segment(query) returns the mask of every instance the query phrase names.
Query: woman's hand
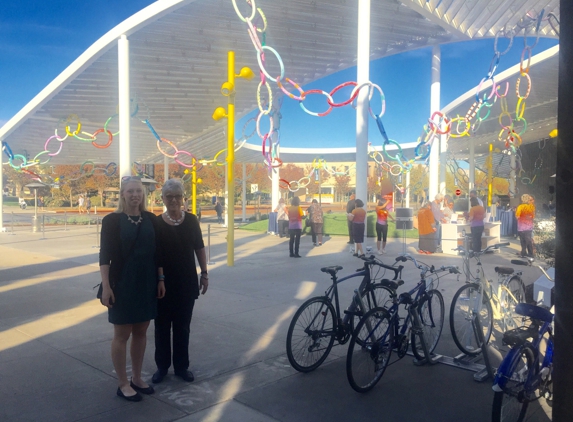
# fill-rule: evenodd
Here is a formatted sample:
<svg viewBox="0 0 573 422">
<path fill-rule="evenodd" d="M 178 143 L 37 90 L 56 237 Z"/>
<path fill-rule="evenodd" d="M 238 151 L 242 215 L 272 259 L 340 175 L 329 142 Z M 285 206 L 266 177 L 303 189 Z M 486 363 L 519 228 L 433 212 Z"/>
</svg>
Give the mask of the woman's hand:
<svg viewBox="0 0 573 422">
<path fill-rule="evenodd" d="M 157 289 L 157 297 L 158 299 L 162 299 L 165 295 L 166 291 L 165 284 L 163 280 L 161 280 L 158 282 Z"/>
<path fill-rule="evenodd" d="M 115 303 L 115 297 L 112 289 L 108 287 L 103 287 L 102 292 L 102 296 L 100 300 L 101 304 L 109 308 L 113 308 L 113 303 Z"/>
<path fill-rule="evenodd" d="M 350 213 L 347 214 L 347 218 L 349 221 L 353 221 L 354 217 L 354 214 Z"/>
</svg>

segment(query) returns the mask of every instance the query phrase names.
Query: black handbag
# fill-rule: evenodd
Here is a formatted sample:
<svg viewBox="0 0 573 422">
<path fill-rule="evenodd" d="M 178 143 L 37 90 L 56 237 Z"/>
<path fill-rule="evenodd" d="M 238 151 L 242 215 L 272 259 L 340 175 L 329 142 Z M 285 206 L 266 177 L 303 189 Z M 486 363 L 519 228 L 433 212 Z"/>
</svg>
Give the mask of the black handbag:
<svg viewBox="0 0 573 422">
<path fill-rule="evenodd" d="M 136 242 L 138 238 L 141 226 L 141 224 L 139 224 L 137 229 L 137 233 L 135 238 L 133 242 L 125 259 L 126 260 L 128 259 L 131 254 L 134 248 Z M 97 286 L 98 288 L 98 292 L 97 290 L 96 298 L 101 300 L 103 291 L 103 287 L 102 283 L 100 283 L 93 287 L 94 290 Z M 110 284 L 112 291 L 114 290 L 115 286 Z M 114 303 L 110 301 L 110 305 Z"/>
</svg>

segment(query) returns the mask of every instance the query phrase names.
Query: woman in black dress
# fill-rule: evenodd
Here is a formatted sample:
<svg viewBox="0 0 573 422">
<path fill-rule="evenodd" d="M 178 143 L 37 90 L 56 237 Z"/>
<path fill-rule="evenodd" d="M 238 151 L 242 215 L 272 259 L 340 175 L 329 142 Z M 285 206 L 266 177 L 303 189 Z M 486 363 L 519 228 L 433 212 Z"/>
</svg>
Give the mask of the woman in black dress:
<svg viewBox="0 0 573 422">
<path fill-rule="evenodd" d="M 199 296 L 199 292 L 205 294 L 208 287 L 207 261 L 200 226 L 196 215 L 182 211 L 184 189 L 179 179 L 169 179 L 162 188 L 162 198 L 167 210 L 159 220 L 159 229 L 160 247 L 162 254 L 161 260 L 165 277 L 166 295 L 158 304 L 158 314 L 155 320 L 155 358 L 157 369 L 152 378 L 153 383 L 161 383 L 173 362 L 174 374 L 187 382 L 193 382 L 194 376 L 189 369 L 189 345 L 190 325 L 195 301 Z M 201 274 L 198 278 L 195 255 L 201 269 Z M 171 332 L 173 332 L 173 339 L 171 344 Z"/>
<path fill-rule="evenodd" d="M 124 177 L 121 184 L 119 205 L 116 211 L 106 216 L 102 221 L 100 259 L 100 271 L 102 279 L 102 304 L 108 307 L 108 318 L 110 323 L 114 324 L 114 335 L 111 346 L 111 354 L 114 367 L 118 377 L 117 395 L 129 401 L 139 401 L 143 398 L 139 393 L 152 394 L 154 389 L 142 380 L 141 373 L 146 344 L 146 334 L 150 321 L 157 315 L 157 298 L 162 298 L 165 293 L 163 272 L 156 249 L 157 216 L 145 210 L 144 192 L 140 177 Z M 132 336 L 130 352 L 132 363 L 132 379 L 128 381 L 126 370 L 126 343 Z"/>
</svg>

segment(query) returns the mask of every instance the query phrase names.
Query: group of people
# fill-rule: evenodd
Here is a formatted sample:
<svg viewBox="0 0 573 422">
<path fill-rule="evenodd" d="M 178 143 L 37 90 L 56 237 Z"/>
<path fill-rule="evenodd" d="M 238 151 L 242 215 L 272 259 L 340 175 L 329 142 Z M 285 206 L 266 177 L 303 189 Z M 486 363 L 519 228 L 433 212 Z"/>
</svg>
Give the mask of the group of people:
<svg viewBox="0 0 573 422">
<path fill-rule="evenodd" d="M 91 210 L 92 202 L 91 204 L 91 199 L 87 194 L 84 198 L 84 194 L 80 194 L 78 198 L 78 213 L 80 214 L 85 213 L 89 214 Z"/>
<path fill-rule="evenodd" d="M 172 364 L 175 375 L 187 382 L 194 381 L 194 374 L 189 369 L 189 344 L 190 326 L 195 300 L 207 291 L 209 283 L 206 256 L 199 222 L 195 215 L 186 212 L 182 209 L 184 189 L 180 179 L 170 179 L 162 187 L 162 197 L 167 211 L 159 216 L 147 211 L 143 186 L 139 177 L 124 177 L 121 182 L 119 203 L 116 211 L 103 218 L 102 223 L 100 259 L 100 271 L 102 283 L 101 303 L 108 308 L 108 320 L 115 327 L 111 348 L 111 357 L 118 379 L 117 396 L 129 401 L 142 401 L 142 394 L 153 394 L 155 389 L 142 379 L 141 374 L 147 339 L 146 334 L 151 320 L 155 320 L 155 361 L 157 368 L 152 378 L 153 384 L 162 382 Z M 128 380 L 126 366 L 127 342 L 131 336 L 130 352 L 132 367 L 132 379 Z M 197 273 L 195 256 L 201 269 L 199 278 Z"/>
<path fill-rule="evenodd" d="M 303 219 L 305 216 L 311 229 L 312 241 L 314 246 L 322 246 L 323 236 L 323 211 L 317 200 L 313 199 L 310 205 L 305 212 L 300 205 L 300 197 L 292 197 L 290 207 L 287 207 L 284 199 L 280 198 L 279 202 L 274 211 L 277 212 L 277 218 L 279 237 L 286 237 L 288 232 L 289 239 L 289 256 L 295 258 L 300 258 L 299 250 L 300 246 L 300 240 L 303 228 Z"/>
</svg>

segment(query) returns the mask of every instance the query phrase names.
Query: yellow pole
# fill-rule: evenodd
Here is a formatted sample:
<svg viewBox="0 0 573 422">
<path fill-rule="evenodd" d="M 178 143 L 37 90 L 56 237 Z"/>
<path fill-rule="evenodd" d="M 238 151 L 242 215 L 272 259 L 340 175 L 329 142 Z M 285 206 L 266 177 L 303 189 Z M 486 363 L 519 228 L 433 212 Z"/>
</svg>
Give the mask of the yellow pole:
<svg viewBox="0 0 573 422">
<path fill-rule="evenodd" d="M 489 153 L 488 174 L 488 192 L 487 205 L 490 206 L 492 205 L 492 195 L 493 173 L 493 145 L 491 142 L 489 145 Z"/>
<path fill-rule="evenodd" d="M 227 160 L 228 169 L 227 173 L 228 189 L 228 223 L 227 246 L 227 266 L 234 266 L 234 207 L 235 203 L 234 186 L 234 125 L 235 109 L 234 105 L 235 99 L 235 95 L 234 90 L 228 98 L 227 119 L 228 126 L 227 131 Z M 232 51 L 228 51 L 228 77 L 227 81 L 234 87 L 235 81 L 235 53 Z"/>
<path fill-rule="evenodd" d="M 192 213 L 196 215 L 197 215 L 196 198 L 196 188 L 197 178 L 196 165 L 196 161 L 193 157 L 192 165 L 193 163 L 192 172 Z"/>
</svg>

